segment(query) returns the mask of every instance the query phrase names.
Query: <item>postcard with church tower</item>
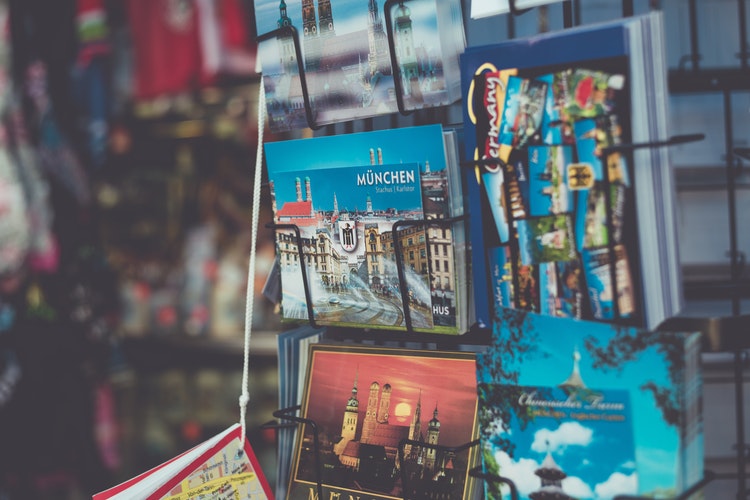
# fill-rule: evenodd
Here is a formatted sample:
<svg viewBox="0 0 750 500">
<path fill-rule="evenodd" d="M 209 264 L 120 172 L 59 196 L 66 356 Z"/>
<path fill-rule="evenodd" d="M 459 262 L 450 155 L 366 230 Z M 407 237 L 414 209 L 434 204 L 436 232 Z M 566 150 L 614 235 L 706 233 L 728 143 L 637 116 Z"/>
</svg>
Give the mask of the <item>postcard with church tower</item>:
<svg viewBox="0 0 750 500">
<path fill-rule="evenodd" d="M 579 355 L 574 360 L 569 377 L 557 386 L 528 386 L 482 383 L 478 384 L 480 437 L 486 471 L 512 480 L 522 500 L 554 499 L 559 500 L 590 499 L 610 500 L 619 495 L 636 495 L 638 491 L 638 476 L 634 448 L 633 425 L 628 390 L 596 390 L 585 386 L 578 370 Z M 485 481 L 485 496 L 486 500 L 499 500 L 508 496 L 508 487 L 498 482 Z"/>
<path fill-rule="evenodd" d="M 703 478 L 703 436 L 701 411 L 700 334 L 654 331 L 506 309 L 494 324 L 491 343 L 487 351 L 477 355 L 481 434 L 485 441 L 483 452 L 485 467 L 502 476 L 520 475 L 518 487 L 523 498 L 551 498 L 534 492 L 544 490 L 546 469 L 554 462 L 568 477 L 557 471 L 559 484 L 552 485 L 567 494 L 553 498 L 612 498 L 618 494 L 652 498 L 676 498 Z M 573 469 L 568 460 L 575 456 L 578 462 L 590 460 L 591 469 Z M 611 443 L 611 450 L 604 453 L 597 447 L 601 441 Z M 539 436 L 528 435 L 528 429 L 535 429 Z M 625 452 L 631 447 L 631 432 L 634 455 Z M 550 441 L 549 448 L 542 443 Z"/>
<path fill-rule="evenodd" d="M 466 275 L 460 228 L 450 224 L 426 223 L 426 219 L 441 219 L 453 215 L 453 205 L 462 203 L 460 187 L 455 185 L 458 167 L 447 159 L 444 133 L 440 125 L 424 126 L 265 143 L 274 222 L 282 226 L 276 232 L 282 293 L 281 306 L 283 320 L 314 320 L 322 326 L 408 330 L 452 335 L 465 333 L 467 322 Z M 307 277 L 308 290 L 304 286 L 303 275 Z"/>
<path fill-rule="evenodd" d="M 402 498 L 467 499 L 482 489 L 469 474 L 470 469 L 478 464 L 479 448 L 470 444 L 477 439 L 476 415 L 477 411 L 476 362 L 475 353 L 401 349 L 363 346 L 314 344 L 311 348 L 304 397 L 300 416 L 315 422 L 318 429 L 318 461 L 314 455 L 314 433 L 311 425 L 303 425 L 299 433 L 287 494 L 290 500 L 307 500 L 318 496 L 316 464 L 320 465 L 323 498 L 398 499 Z"/>
<path fill-rule="evenodd" d="M 255 0 L 257 32 L 262 35 L 277 32 L 278 36 L 266 40 L 258 46 L 266 93 L 269 127 L 274 131 L 288 131 L 302 126 L 300 119 L 307 118 L 314 120 L 310 127 L 398 112 L 396 90 L 401 87 L 406 110 L 447 105 L 460 98 L 460 73 L 458 69 L 458 58 L 465 46 L 460 0 L 403 0 L 388 12 L 392 26 L 393 57 L 399 66 L 400 86 L 394 85 L 391 51 L 382 0 L 335 0 Z M 281 29 L 293 27 L 298 37 L 282 34 Z M 312 112 L 312 117 L 305 117 L 305 100 Z M 303 61 L 295 59 L 298 48 Z M 300 66 L 304 72 L 304 81 L 299 72 Z"/>
</svg>

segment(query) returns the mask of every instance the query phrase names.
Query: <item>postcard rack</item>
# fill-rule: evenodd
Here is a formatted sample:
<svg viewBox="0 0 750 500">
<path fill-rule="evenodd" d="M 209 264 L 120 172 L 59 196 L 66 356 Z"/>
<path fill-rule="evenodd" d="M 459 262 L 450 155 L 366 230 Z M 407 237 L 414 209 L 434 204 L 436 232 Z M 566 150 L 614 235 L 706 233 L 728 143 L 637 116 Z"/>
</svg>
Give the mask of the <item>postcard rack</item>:
<svg viewBox="0 0 750 500">
<path fill-rule="evenodd" d="M 405 463 L 406 445 L 416 446 L 434 450 L 438 453 L 449 453 L 456 454 L 481 445 L 479 439 L 454 447 L 446 446 L 408 439 L 401 439 L 398 446 L 399 474 L 404 500 L 415 500 L 419 498 L 428 498 L 425 491 L 413 485 Z M 266 428 L 278 428 L 288 425 L 309 425 L 312 431 L 312 442 L 315 485 L 318 498 L 323 498 L 323 468 L 320 455 L 321 445 L 319 438 L 318 424 L 314 420 L 298 416 L 294 414 L 301 409 L 301 405 L 280 409 L 272 413 L 275 418 L 291 422 L 291 424 L 279 424 L 272 422 L 265 425 Z M 509 491 L 511 500 L 519 500 L 519 490 L 512 479 L 487 472 L 479 465 L 468 470 L 468 475 L 483 482 L 506 486 Z M 703 479 L 670 500 L 687 500 L 695 493 L 700 491 L 710 482 L 717 479 L 732 479 L 737 475 L 731 474 L 718 474 L 706 470 Z M 648 500 L 648 497 L 629 495 L 617 495 L 612 500 Z M 304 429 L 300 428 L 300 432 L 304 433 Z"/>
<path fill-rule="evenodd" d="M 395 222 L 391 230 L 398 278 L 399 297 L 404 314 L 405 332 L 400 330 L 377 329 L 377 338 L 382 341 L 403 341 L 437 345 L 443 348 L 454 348 L 459 345 L 486 345 L 489 340 L 490 331 L 472 324 L 469 331 L 461 335 L 437 334 L 415 330 L 411 322 L 409 292 L 406 284 L 405 273 L 405 262 L 399 234 L 404 228 L 419 226 L 427 227 L 434 226 L 445 228 L 467 220 L 467 215 L 457 217 L 400 220 Z M 322 327 L 316 322 L 307 267 L 304 244 L 299 227 L 294 224 L 284 224 L 268 223 L 265 227 L 274 231 L 283 230 L 292 230 L 294 234 L 307 312 L 307 321 L 313 329 Z M 360 337 L 367 337 L 368 330 L 349 327 L 336 327 L 326 326 L 326 337 L 332 339 L 350 339 L 355 336 L 352 331 L 362 331 Z M 428 259 L 431 250 L 428 243 L 427 248 Z M 467 252 L 466 259 L 470 257 Z"/>
<path fill-rule="evenodd" d="M 748 360 L 746 351 L 750 348 L 750 315 L 742 315 L 740 303 L 742 290 L 740 283 L 744 262 L 738 249 L 738 237 L 735 181 L 742 160 L 750 160 L 749 150 L 735 148 L 733 144 L 732 92 L 750 90 L 750 76 L 747 26 L 745 0 L 737 0 L 739 31 L 739 68 L 702 70 L 698 41 L 697 0 L 685 0 L 689 7 L 690 54 L 682 58 L 679 69 L 669 71 L 669 92 L 675 94 L 715 92 L 723 94 L 723 103 L 729 230 L 730 283 L 722 288 L 722 292 L 728 292 L 732 305 L 732 315 L 725 317 L 675 317 L 665 320 L 657 329 L 665 332 L 698 331 L 702 333 L 704 352 L 724 352 L 734 354 L 733 379 L 735 392 L 736 446 L 737 472 L 720 473 L 705 469 L 704 478 L 673 500 L 686 499 L 715 481 L 737 481 L 737 498 L 748 497 L 747 468 L 750 458 L 750 445 L 746 438 L 743 381 Z M 408 337 L 401 331 L 377 330 L 377 342 L 419 342 L 447 349 L 462 345 L 486 345 L 490 340 L 489 329 L 475 325 L 463 335 L 448 336 L 414 332 L 408 316 L 408 293 L 404 286 L 403 273 L 403 258 L 399 247 L 395 253 L 399 271 L 401 299 L 406 315 Z M 618 145 L 605 150 L 603 162 L 606 166 L 606 156 L 616 152 L 627 152 L 641 148 L 668 147 L 704 139 L 704 134 L 678 135 L 662 142 Z M 292 30 L 279 30 L 263 35 L 263 39 L 281 36 L 293 36 L 303 90 L 307 124 L 312 129 L 318 129 L 305 84 L 300 47 L 296 32 Z M 296 406 L 275 411 L 274 418 L 312 426 L 314 450 L 320 449 L 315 422 L 293 415 L 300 407 Z M 562 0 L 563 27 L 569 28 L 580 24 L 580 0 Z M 487 482 L 505 484 L 509 489 L 511 498 L 518 499 L 518 490 L 512 480 L 484 472 L 479 466 L 469 471 L 471 476 Z M 334 340 L 373 339 L 373 335 L 348 328 L 329 328 L 326 337 Z M 389 36 L 389 50 L 393 68 L 399 114 L 406 116 L 410 111 L 405 109 L 393 44 Z M 308 322 L 316 328 L 310 297 L 302 245 L 298 244 L 299 258 L 308 309 Z M 516 17 L 534 9 L 517 9 L 515 0 L 509 0 L 510 13 L 507 17 L 509 39 L 514 37 Z M 316 450 L 315 461 L 318 497 L 323 499 L 321 463 Z M 463 163 L 461 167 L 475 169 L 485 167 L 498 161 L 477 160 Z M 623 18 L 634 15 L 634 0 L 621 0 Z M 294 229 L 298 243 L 301 239 L 298 226 L 268 224 L 271 229 Z M 455 220 L 435 220 L 407 221 L 422 224 L 449 224 Z M 612 227 L 612 210 L 608 199 L 606 203 L 607 225 Z M 641 500 L 645 497 L 619 495 L 615 500 Z M 612 285 L 616 291 L 615 266 L 610 266 Z M 386 8 L 385 19 L 390 31 L 390 9 Z M 615 263 L 613 244 L 610 240 L 610 261 Z M 406 439 L 398 445 L 402 457 L 404 445 L 411 444 Z M 478 443 L 472 442 L 452 450 L 465 449 Z M 618 302 L 614 300 L 615 314 L 619 318 Z M 439 446 L 418 442 L 422 446 L 434 448 Z M 386 0 L 386 6 L 390 6 L 398 0 Z M 408 478 L 402 478 L 403 484 L 408 484 Z"/>
<path fill-rule="evenodd" d="M 663 329 L 693 328 L 703 332 L 707 350 L 733 353 L 733 381 L 735 397 L 736 439 L 735 445 L 737 462 L 736 473 L 724 475 L 722 479 L 737 479 L 737 498 L 746 498 L 749 492 L 747 482 L 748 477 L 747 468 L 750 451 L 745 429 L 744 372 L 747 365 L 747 350 L 750 346 L 750 317 L 741 313 L 742 284 L 740 280 L 743 274 L 744 260 L 738 249 L 737 209 L 736 204 L 736 179 L 739 173 L 742 160 L 747 160 L 747 151 L 733 146 L 734 126 L 732 116 L 732 96 L 733 92 L 750 90 L 750 76 L 746 0 L 737 0 L 738 51 L 736 55 L 740 62 L 736 67 L 702 69 L 698 32 L 697 0 L 688 0 L 690 53 L 681 59 L 679 68 L 669 71 L 669 94 L 720 93 L 723 98 L 724 138 L 729 250 L 729 283 L 712 290 L 712 292 L 726 292 L 731 302 L 731 316 L 711 318 L 673 318 L 664 322 Z"/>
</svg>

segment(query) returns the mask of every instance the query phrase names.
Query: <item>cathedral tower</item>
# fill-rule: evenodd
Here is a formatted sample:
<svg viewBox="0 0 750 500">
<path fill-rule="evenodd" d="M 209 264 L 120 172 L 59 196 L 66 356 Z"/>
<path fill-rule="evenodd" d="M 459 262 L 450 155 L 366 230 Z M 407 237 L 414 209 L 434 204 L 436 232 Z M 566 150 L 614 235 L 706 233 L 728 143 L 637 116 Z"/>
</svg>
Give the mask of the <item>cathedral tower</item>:
<svg viewBox="0 0 750 500">
<path fill-rule="evenodd" d="M 440 423 L 438 419 L 438 413 L 437 402 L 433 414 L 433 418 L 429 421 L 427 429 L 427 443 L 431 445 L 436 445 L 438 444 L 440 429 Z M 436 459 L 437 450 L 434 448 L 426 448 L 425 467 L 429 470 L 434 470 Z"/>
<path fill-rule="evenodd" d="M 390 74 L 390 59 L 387 44 L 387 39 L 383 27 L 383 23 L 381 18 L 376 0 L 369 0 L 368 5 L 368 37 L 369 49 L 368 60 L 370 76 L 374 75 L 378 71 L 384 74 Z"/>
<path fill-rule="evenodd" d="M 412 82 L 418 80 L 418 66 L 417 55 L 414 46 L 412 27 L 412 21 L 410 15 L 410 9 L 401 2 L 396 10 L 395 19 L 395 45 L 400 66 L 401 79 L 403 91 L 407 95 L 411 95 L 412 91 Z"/>
<path fill-rule="evenodd" d="M 292 25 L 292 21 L 287 14 L 287 8 L 285 0 L 281 0 L 279 6 L 280 16 L 277 22 L 277 27 L 280 28 L 290 26 Z"/>
<path fill-rule="evenodd" d="M 419 398 L 415 408 L 413 417 L 410 426 L 408 438 L 411 440 L 415 441 L 419 440 L 421 433 L 421 388 L 420 391 Z M 407 458 L 410 455 L 412 446 L 411 444 L 407 444 L 404 448 L 404 454 Z"/>
<path fill-rule="evenodd" d="M 317 36 L 318 32 L 316 15 L 313 0 L 302 0 L 302 12 L 303 34 L 306 41 L 309 36 Z"/>
<path fill-rule="evenodd" d="M 341 433 L 341 439 L 334 448 L 334 453 L 340 455 L 344 450 L 348 442 L 354 440 L 356 436 L 358 418 L 359 404 L 357 396 L 357 382 L 358 374 L 356 375 L 351 395 L 347 402 L 342 424 Z"/>
<path fill-rule="evenodd" d="M 319 0 L 318 5 L 319 29 L 319 33 L 321 37 L 331 36 L 335 35 L 333 19 L 330 0 Z"/>
<path fill-rule="evenodd" d="M 370 386 L 370 390 L 365 417 L 363 424 L 362 433 L 360 441 L 363 443 L 368 443 L 370 438 L 374 431 L 377 424 L 377 415 L 379 403 L 380 386 L 375 380 Z"/>
<path fill-rule="evenodd" d="M 310 179 L 311 178 L 307 177 L 305 179 L 305 183 L 306 197 L 305 201 L 309 201 L 312 202 L 311 183 Z"/>
<path fill-rule="evenodd" d="M 306 71 L 315 71 L 319 68 L 320 54 L 320 41 L 318 35 L 318 26 L 315 8 L 313 0 L 302 0 L 302 22 L 303 26 L 302 33 L 302 40 L 301 40 L 305 63 L 305 67 Z"/>
<path fill-rule="evenodd" d="M 291 73 L 296 71 L 296 54 L 294 44 L 292 37 L 284 37 L 280 39 L 279 45 L 280 63 L 283 73 Z M 283 28 L 292 26 L 292 22 L 287 13 L 287 8 L 285 0 L 281 0 L 279 6 L 279 18 L 277 21 L 277 28 Z"/>
<path fill-rule="evenodd" d="M 383 388 L 379 406 L 377 418 L 377 422 L 387 424 L 389 419 L 389 410 L 391 394 L 392 389 L 390 385 L 386 383 Z"/>
</svg>

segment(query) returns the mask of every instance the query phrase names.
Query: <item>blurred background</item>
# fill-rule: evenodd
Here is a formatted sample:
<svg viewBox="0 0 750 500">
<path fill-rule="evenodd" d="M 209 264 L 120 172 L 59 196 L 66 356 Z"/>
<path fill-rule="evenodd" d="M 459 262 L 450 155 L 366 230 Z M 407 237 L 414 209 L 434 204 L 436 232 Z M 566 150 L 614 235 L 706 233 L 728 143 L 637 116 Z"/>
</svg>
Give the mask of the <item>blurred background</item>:
<svg viewBox="0 0 750 500">
<path fill-rule="evenodd" d="M 272 485 L 276 482 L 275 431 L 263 427 L 278 407 L 276 335 L 282 329 L 275 305 L 261 293 L 274 259 L 273 233 L 263 227 L 273 215 L 267 185 L 262 191 L 256 282 L 247 285 L 247 257 L 250 249 L 252 182 L 256 154 L 259 77 L 255 71 L 255 37 L 252 0 L 0 0 L 0 457 L 0 499 L 82 499 L 159 464 L 238 421 L 246 290 L 256 293 L 250 365 L 249 438 Z M 720 315 L 747 310 L 748 282 L 743 253 L 750 247 L 748 177 L 741 168 L 750 138 L 750 80 L 747 76 L 746 0 L 580 0 L 574 2 L 577 25 L 621 17 L 626 4 L 636 14 L 657 8 L 665 11 L 673 134 L 704 132 L 707 140 L 675 147 L 671 151 L 678 182 L 681 259 L 689 315 Z M 733 470 L 736 456 L 734 426 L 726 410 L 735 394 L 731 355 L 706 357 L 707 456 L 713 468 Z M 560 3 L 513 18 L 502 16 L 470 20 L 470 0 L 462 0 L 468 45 L 476 45 L 563 28 Z M 447 125 L 461 123 L 461 103 L 443 109 L 330 125 L 315 134 L 334 134 L 439 122 Z M 314 133 L 308 129 L 277 138 L 266 132 L 267 142 Z M 691 38 L 691 19 L 700 19 L 700 30 Z M 735 209 L 737 232 L 726 214 Z"/>
</svg>

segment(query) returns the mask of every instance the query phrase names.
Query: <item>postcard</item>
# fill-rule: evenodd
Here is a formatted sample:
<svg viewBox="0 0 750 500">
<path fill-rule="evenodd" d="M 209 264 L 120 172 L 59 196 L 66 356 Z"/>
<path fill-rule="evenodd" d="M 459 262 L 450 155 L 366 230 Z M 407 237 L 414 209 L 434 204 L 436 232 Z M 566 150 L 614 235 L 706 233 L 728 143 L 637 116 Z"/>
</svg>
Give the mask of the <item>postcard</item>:
<svg viewBox="0 0 750 500">
<path fill-rule="evenodd" d="M 290 0 L 286 2 L 274 0 L 254 0 L 257 31 L 263 39 L 280 29 L 294 29 L 298 36 L 273 36 L 261 43 L 258 51 L 266 87 L 269 124 L 272 131 L 288 131 L 303 125 L 311 127 L 398 112 L 396 94 L 398 90 L 394 78 L 389 40 L 393 42 L 402 98 L 406 109 L 416 109 L 450 104 L 460 97 L 460 73 L 458 69 L 458 56 L 465 47 L 460 1 L 412 0 L 396 4 L 388 14 L 393 26 L 392 34 L 387 32 L 388 24 L 379 2 Z M 312 123 L 303 122 L 307 112 L 311 113 Z"/>
<path fill-rule="evenodd" d="M 478 378 L 480 390 L 488 384 L 523 387 L 584 388 L 605 394 L 603 401 L 609 399 L 609 391 L 628 391 L 630 412 L 629 425 L 617 426 L 617 433 L 626 435 L 632 432 L 638 480 L 638 496 L 673 499 L 703 476 L 702 433 L 694 431 L 701 427 L 700 404 L 701 373 L 694 368 L 700 365 L 701 335 L 697 333 L 661 332 L 590 321 L 562 318 L 505 309 L 494 324 L 491 345 L 487 351 L 477 355 Z M 623 456 L 613 462 L 591 455 L 593 466 L 606 466 L 612 472 L 618 470 L 627 476 L 627 469 L 617 468 L 629 461 Z M 520 454 L 529 438 L 514 426 L 512 436 L 504 432 L 499 436 L 518 444 Z M 528 456 L 534 463 L 514 458 L 515 465 L 526 463 L 532 470 L 543 462 L 546 451 L 543 446 L 535 456 Z M 563 462 L 562 451 L 553 451 L 553 458 L 566 472 L 571 471 Z M 568 495 L 577 498 L 589 498 L 571 490 L 567 490 Z M 502 429 L 492 429 L 482 426 L 486 433 L 500 433 Z M 508 461 L 502 475 L 515 470 Z M 512 406 L 514 399 L 508 397 L 507 404 Z M 532 492 L 535 485 L 529 485 L 526 491 Z M 481 413 L 480 422 L 488 417 Z M 618 446 L 611 456 L 621 451 Z"/>
<path fill-rule="evenodd" d="M 542 498 L 553 493 L 560 499 L 582 498 L 611 499 L 619 495 L 635 495 L 638 491 L 638 478 L 629 392 L 625 390 L 596 390 L 583 386 L 578 379 L 568 379 L 555 386 L 535 386 L 483 383 L 478 384 L 480 425 L 484 466 L 487 471 L 510 479 L 515 485 L 522 500 Z M 498 482 L 486 481 L 486 499 L 504 499 L 507 488 Z"/>
<path fill-rule="evenodd" d="M 293 231 L 281 229 L 277 232 L 277 249 L 280 257 L 283 294 L 282 303 L 285 318 L 307 319 L 307 301 L 312 307 L 315 320 L 324 325 L 383 327 L 405 327 L 405 309 L 402 301 L 401 274 L 408 294 L 409 308 L 415 328 L 431 328 L 433 324 L 426 238 L 424 225 L 407 225 L 394 236 L 393 229 L 398 222 L 424 220 L 419 165 L 415 163 L 403 163 L 278 172 L 269 175 L 276 224 L 294 224 L 300 231 L 301 239 L 298 243 Z M 310 297 L 306 297 L 301 278 L 301 258 L 305 259 Z M 398 266 L 398 252 L 401 258 L 401 271 Z M 298 253 L 302 244 L 302 257 Z"/>
<path fill-rule="evenodd" d="M 366 498 L 370 499 L 427 498 L 470 498 L 478 485 L 468 472 L 479 462 L 477 446 L 466 446 L 478 438 L 476 424 L 477 406 L 475 354 L 467 352 L 433 351 L 346 345 L 312 345 L 301 417 L 316 422 L 324 498 Z M 314 432 L 311 425 L 303 425 L 297 445 L 288 492 L 289 500 L 316 498 L 317 490 Z"/>
</svg>

